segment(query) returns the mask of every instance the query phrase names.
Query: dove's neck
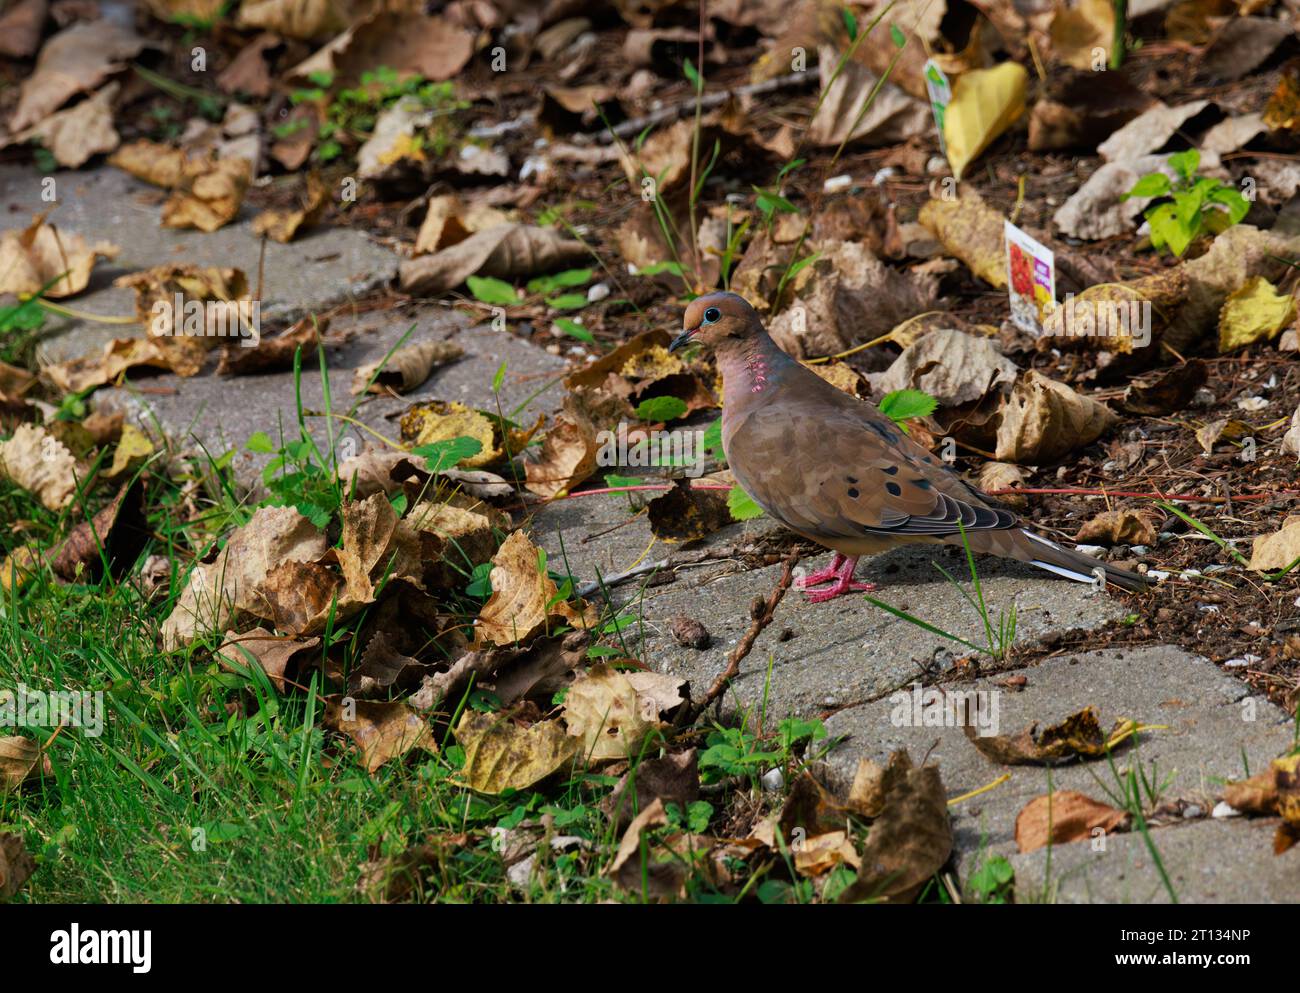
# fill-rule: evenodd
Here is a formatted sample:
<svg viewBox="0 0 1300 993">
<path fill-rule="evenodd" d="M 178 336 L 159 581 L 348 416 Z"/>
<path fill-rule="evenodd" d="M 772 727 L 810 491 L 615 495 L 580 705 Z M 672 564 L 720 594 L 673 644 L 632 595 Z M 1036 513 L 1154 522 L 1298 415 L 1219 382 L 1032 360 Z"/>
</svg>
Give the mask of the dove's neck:
<svg viewBox="0 0 1300 993">
<path fill-rule="evenodd" d="M 763 331 L 733 343 L 728 343 L 718 350 L 717 363 L 724 380 L 724 407 L 742 408 L 762 402 L 781 382 L 794 361 Z"/>
</svg>

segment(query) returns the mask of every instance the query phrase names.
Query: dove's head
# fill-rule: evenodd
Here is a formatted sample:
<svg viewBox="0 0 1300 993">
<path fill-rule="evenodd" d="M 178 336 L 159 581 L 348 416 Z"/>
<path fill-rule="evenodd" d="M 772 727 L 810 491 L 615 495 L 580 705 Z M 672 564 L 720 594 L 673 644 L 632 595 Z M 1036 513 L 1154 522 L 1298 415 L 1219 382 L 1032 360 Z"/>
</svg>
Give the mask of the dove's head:
<svg viewBox="0 0 1300 993">
<path fill-rule="evenodd" d="M 729 292 L 716 292 L 699 297 L 690 303 L 684 315 L 682 332 L 669 344 L 669 350 L 673 351 L 691 342 L 698 341 L 715 348 L 731 342 L 738 342 L 762 333 L 762 325 L 757 313 L 743 297 Z"/>
</svg>

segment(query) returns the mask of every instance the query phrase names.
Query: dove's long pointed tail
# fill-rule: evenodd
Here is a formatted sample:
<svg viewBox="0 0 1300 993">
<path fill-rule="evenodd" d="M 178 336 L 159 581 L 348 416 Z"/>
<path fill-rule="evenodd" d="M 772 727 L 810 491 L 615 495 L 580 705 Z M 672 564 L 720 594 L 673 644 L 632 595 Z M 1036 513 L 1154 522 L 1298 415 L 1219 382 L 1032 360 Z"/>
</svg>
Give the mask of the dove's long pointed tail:
<svg viewBox="0 0 1300 993">
<path fill-rule="evenodd" d="M 1013 557 L 1060 576 L 1077 581 L 1092 583 L 1096 581 L 1096 570 L 1103 570 L 1106 582 L 1132 592 L 1139 592 L 1148 588 L 1149 580 L 1137 573 L 1117 567 L 1093 557 L 1060 545 L 1055 542 L 1024 529 L 1010 533 L 1014 536 Z"/>
</svg>

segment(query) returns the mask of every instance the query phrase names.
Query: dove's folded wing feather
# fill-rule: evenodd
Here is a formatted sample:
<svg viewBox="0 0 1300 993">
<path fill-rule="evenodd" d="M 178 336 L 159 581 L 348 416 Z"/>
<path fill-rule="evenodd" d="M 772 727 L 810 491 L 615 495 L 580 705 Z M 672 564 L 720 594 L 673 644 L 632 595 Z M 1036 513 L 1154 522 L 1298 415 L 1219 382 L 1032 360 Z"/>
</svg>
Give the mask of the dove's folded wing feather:
<svg viewBox="0 0 1300 993">
<path fill-rule="evenodd" d="M 741 486 L 771 515 L 805 536 L 837 539 L 876 538 L 922 539 L 949 536 L 964 528 L 967 532 L 1011 528 L 1016 520 L 1009 512 L 984 505 L 974 491 L 885 417 L 864 403 L 842 394 L 817 404 L 787 405 L 770 404 L 753 409 L 729 440 L 728 458 Z"/>
</svg>

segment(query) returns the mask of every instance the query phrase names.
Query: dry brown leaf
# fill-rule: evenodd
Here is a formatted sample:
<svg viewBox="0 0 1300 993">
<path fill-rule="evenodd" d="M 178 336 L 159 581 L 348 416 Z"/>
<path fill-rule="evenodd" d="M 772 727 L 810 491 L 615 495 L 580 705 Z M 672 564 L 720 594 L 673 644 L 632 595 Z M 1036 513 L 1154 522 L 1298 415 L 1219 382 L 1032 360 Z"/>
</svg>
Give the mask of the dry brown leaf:
<svg viewBox="0 0 1300 993">
<path fill-rule="evenodd" d="M 92 268 L 100 258 L 114 259 L 120 250 L 116 245 L 103 241 L 90 245 L 82 235 L 62 230 L 46 222 L 44 215 L 38 215 L 27 228 L 21 230 L 11 229 L 0 234 L 0 293 L 31 295 L 44 291 L 44 295 L 51 298 L 67 297 L 83 291 L 88 284 Z"/>
<path fill-rule="evenodd" d="M 414 251 L 415 256 L 436 252 L 462 242 L 472 234 L 511 222 L 508 214 L 484 204 L 465 206 L 458 197 L 451 193 L 430 198 L 424 219 L 417 235 Z"/>
<path fill-rule="evenodd" d="M 367 450 L 339 464 L 338 478 L 345 492 L 351 495 L 353 500 L 362 500 L 379 491 L 391 495 L 401 489 L 405 481 L 414 477 L 423 479 L 425 475 L 419 467 L 421 460 L 399 449 L 377 448 Z"/>
<path fill-rule="evenodd" d="M 1037 721 L 1013 735 L 981 735 L 973 722 L 967 718 L 963 720 L 963 731 L 976 749 L 992 761 L 1007 765 L 1049 765 L 1077 756 L 1093 758 L 1102 756 L 1113 750 L 1136 733 L 1137 724 L 1129 719 L 1119 719 L 1108 734 L 1102 732 L 1095 708 L 1089 706 L 1056 724 L 1040 730 Z"/>
<path fill-rule="evenodd" d="M 663 801 L 657 798 L 631 821 L 621 840 L 619 848 L 609 870 L 609 875 L 624 889 L 640 894 L 646 899 L 667 900 L 679 894 L 686 875 L 686 864 L 680 855 L 658 857 L 647 851 L 644 863 L 642 856 L 642 835 L 657 827 L 667 824 L 668 820 Z"/>
<path fill-rule="evenodd" d="M 24 369 L 0 361 L 0 401 L 21 399 L 35 384 L 37 380 L 36 376 Z"/>
<path fill-rule="evenodd" d="M 46 367 L 43 374 L 64 393 L 79 393 L 110 382 L 129 369 L 142 366 L 164 369 L 170 368 L 169 360 L 155 341 L 140 338 L 110 340 L 99 355 L 89 355 Z"/>
<path fill-rule="evenodd" d="M 860 868 L 861 860 L 846 831 L 839 830 L 806 838 L 794 853 L 794 863 L 797 873 L 808 878 L 819 877 L 842 865 L 847 865 L 855 869 Z"/>
<path fill-rule="evenodd" d="M 572 604 L 562 600 L 557 602 L 558 588 L 541 565 L 540 551 L 522 531 L 515 531 L 502 545 L 494 557 L 490 578 L 493 594 L 481 610 L 475 626 L 475 642 L 480 645 L 490 643 L 501 645 L 526 642 L 545 627 L 550 617 L 556 617 L 572 627 L 589 628 L 597 621 L 596 610 L 579 599 Z"/>
<path fill-rule="evenodd" d="M 463 241 L 434 254 L 405 261 L 400 266 L 400 285 L 403 292 L 433 297 L 459 286 L 472 274 L 504 279 L 524 278 L 562 268 L 587 257 L 587 249 L 578 241 L 567 238 L 553 229 L 516 224 L 502 224 L 478 232 Z"/>
<path fill-rule="evenodd" d="M 684 812 L 699 796 L 698 751 L 694 747 L 681 752 L 669 752 L 661 757 L 651 758 L 639 762 L 634 770 L 624 774 L 612 791 L 601 803 L 601 809 L 610 816 L 614 824 L 624 828 L 633 818 L 636 811 L 644 810 L 657 800 L 665 804 L 674 803 Z"/>
<path fill-rule="evenodd" d="M 216 371 L 218 375 L 247 375 L 292 369 L 296 353 L 301 349 L 301 361 L 305 363 L 317 354 L 322 338 L 329 326 L 329 317 L 307 316 L 274 337 L 258 337 L 255 345 L 247 348 L 244 343 L 226 346 L 223 350 Z"/>
<path fill-rule="evenodd" d="M 101 578 L 106 558 L 110 575 L 116 580 L 135 563 L 148 541 L 149 533 L 144 504 L 145 490 L 143 477 L 137 477 L 134 482 L 123 485 L 110 504 L 98 512 L 91 521 L 79 523 L 53 551 L 51 565 L 55 574 L 66 580 L 95 583 Z"/>
<path fill-rule="evenodd" d="M 129 274 L 114 281 L 115 286 L 136 291 L 136 312 L 147 333 L 149 345 L 160 354 L 166 367 L 182 376 L 195 376 L 203 369 L 208 351 L 232 339 L 251 340 L 256 331 L 252 318 L 252 302 L 244 273 L 236 268 L 205 267 L 172 263 Z M 149 349 L 138 346 L 130 350 L 138 363 L 153 364 Z M 105 363 L 121 366 L 121 353 L 106 349 Z"/>
<path fill-rule="evenodd" d="M 403 702 L 384 702 L 361 700 L 353 698 L 327 698 L 325 702 L 324 725 L 328 728 L 346 734 L 360 749 L 362 763 L 368 772 L 373 773 L 387 762 L 417 748 L 430 753 L 437 753 L 437 745 L 430 726 L 422 717 Z"/>
<path fill-rule="evenodd" d="M 1139 510 L 1114 510 L 1098 514 L 1082 525 L 1074 536 L 1076 542 L 1107 545 L 1139 545 L 1154 546 L 1157 536 L 1156 528 L 1160 521 L 1158 516 Z"/>
<path fill-rule="evenodd" d="M 253 219 L 252 226 L 253 232 L 259 235 L 263 234 L 280 243 L 289 243 L 300 230 L 311 228 L 319 222 L 328 202 L 329 185 L 313 170 L 307 175 L 302 205 L 297 209 L 285 211 L 272 209 L 263 212 Z"/>
<path fill-rule="evenodd" d="M 1216 444 L 1221 441 L 1233 441 L 1254 435 L 1254 430 L 1248 423 L 1232 418 L 1221 418 L 1207 423 L 1197 430 L 1195 437 L 1205 454 L 1212 454 Z"/>
<path fill-rule="evenodd" d="M 1033 851 L 1050 843 L 1059 845 L 1090 839 L 1099 831 L 1104 834 L 1111 834 L 1123 829 L 1129 818 L 1128 812 L 1097 802 L 1078 792 L 1059 790 L 1034 799 L 1016 816 L 1015 835 L 1018 850 L 1022 853 Z"/>
<path fill-rule="evenodd" d="M 462 356 L 465 352 L 458 344 L 445 341 L 425 341 L 406 346 L 393 353 L 385 363 L 382 359 L 355 369 L 351 386 L 351 394 L 357 395 L 367 391 L 374 393 L 384 393 L 390 390 L 404 394 L 423 384 L 435 367 L 447 364 Z"/>
<path fill-rule="evenodd" d="M 17 790 L 29 779 L 38 779 L 43 775 L 52 775 L 52 767 L 48 756 L 43 754 L 40 742 L 21 736 L 0 736 L 0 797 L 7 792 Z"/>
<path fill-rule="evenodd" d="M 383 631 L 378 631 L 370 639 L 361 657 L 360 662 L 348 675 L 348 690 L 354 695 L 366 697 L 387 695 L 393 686 L 407 684 L 428 667 L 416 659 L 400 651 L 394 641 L 394 637 Z M 408 698 L 407 703 L 412 706 L 418 706 Z"/>
<path fill-rule="evenodd" d="M 265 53 L 282 44 L 281 38 L 272 32 L 263 32 L 247 43 L 230 63 L 217 77 L 217 85 L 224 92 L 232 94 L 241 93 L 254 98 L 265 98 L 271 94 L 272 80 Z"/>
<path fill-rule="evenodd" d="M 56 112 L 15 137 L 13 141 L 27 141 L 38 140 L 42 146 L 50 151 L 58 164 L 70 168 L 78 168 L 96 154 L 110 152 L 117 148 L 120 138 L 113 125 L 113 102 L 120 88 L 117 82 L 105 86 L 92 96 L 69 109 Z"/>
<path fill-rule="evenodd" d="M 110 75 L 126 67 L 124 61 L 137 55 L 147 44 L 130 26 L 115 19 L 104 19 L 91 22 L 79 22 L 57 33 L 44 44 L 33 71 L 21 84 L 18 101 L 9 121 L 10 132 L 20 132 L 48 117 L 74 95 L 93 91 Z"/>
<path fill-rule="evenodd" d="M 1291 516 L 1286 519 L 1281 529 L 1271 534 L 1261 535 L 1254 539 L 1249 568 L 1258 571 L 1267 571 L 1285 569 L 1300 559 L 1300 516 Z"/>
<path fill-rule="evenodd" d="M 946 797 L 937 767 L 929 765 L 914 769 L 906 751 L 898 751 L 891 755 L 882 778 L 883 807 L 873 821 L 863 850 L 857 879 L 841 895 L 840 902 L 869 902 L 910 903 L 925 884 L 948 860 L 952 847 L 952 833 Z"/>
<path fill-rule="evenodd" d="M 919 389 L 935 397 L 941 406 L 956 406 L 977 400 L 995 391 L 1006 393 L 1011 390 L 1019 371 L 1016 365 L 1004 356 L 994 340 L 967 334 L 950 328 L 935 329 L 905 348 L 879 381 L 878 388 L 883 393 L 905 389 Z"/>
<path fill-rule="evenodd" d="M 573 762 L 578 753 L 580 741 L 566 732 L 562 724 L 554 720 L 545 720 L 523 728 L 504 713 L 481 713 L 467 708 L 455 730 L 456 741 L 465 749 L 465 761 L 462 771 L 466 784 L 475 791 L 495 795 L 510 789 L 527 789 Z"/>
<path fill-rule="evenodd" d="M 6 901 L 12 898 L 35 871 L 35 860 L 25 849 L 21 834 L 2 831 L 0 835 L 0 900 Z"/>
<path fill-rule="evenodd" d="M 659 707 L 653 696 L 643 698 L 626 676 L 605 664 L 597 664 L 579 675 L 569 688 L 563 704 L 563 717 L 569 733 L 581 742 L 578 753 L 586 761 L 633 758 L 639 755 L 644 741 L 659 725 Z"/>
<path fill-rule="evenodd" d="M 566 402 L 565 409 L 556 416 L 543 441 L 542 449 L 536 460 L 525 462 L 526 487 L 532 492 L 549 499 L 568 492 L 595 473 L 600 446 L 595 429 L 587 418 L 574 404 Z"/>
<path fill-rule="evenodd" d="M 417 505 L 408 512 L 405 522 L 418 531 L 434 535 L 445 544 L 444 562 L 426 565 L 425 581 L 429 588 L 463 587 L 463 573 L 456 568 L 467 562 L 481 563 L 491 557 L 496 548 L 498 533 L 503 533 L 511 527 L 508 516 L 480 500 L 455 493 L 447 500 L 427 501 Z"/>
<path fill-rule="evenodd" d="M 108 160 L 109 164 L 121 169 L 138 179 L 169 190 L 179 185 L 182 180 L 187 159 L 186 153 L 180 148 L 141 139 L 122 146 Z"/>
<path fill-rule="evenodd" d="M 171 651 L 210 631 L 227 629 L 234 614 L 254 603 L 258 587 L 275 566 L 287 562 L 316 562 L 324 557 L 329 546 L 324 534 L 294 508 L 267 506 L 257 510 L 247 524 L 235 531 L 212 564 L 198 564 L 190 571 L 172 613 L 162 625 L 163 648 Z"/>
<path fill-rule="evenodd" d="M 980 469 L 977 484 L 980 490 L 989 493 L 994 493 L 1001 490 L 1021 487 L 1025 481 L 1026 475 L 1022 468 L 1010 463 L 991 461 L 983 464 Z M 996 498 L 1007 505 L 1019 509 L 1028 505 L 1025 497 L 1008 494 L 998 494 Z"/>
<path fill-rule="evenodd" d="M 346 0 L 245 0 L 239 10 L 235 25 L 243 29 L 258 28 L 291 38 L 308 41 L 339 33 L 347 27 L 353 13 L 353 4 Z"/>
<path fill-rule="evenodd" d="M 234 672 L 245 672 L 252 663 L 259 666 L 279 692 L 284 693 L 289 683 L 296 681 L 298 668 L 294 663 L 300 655 L 318 648 L 321 639 L 315 637 L 301 639 L 277 635 L 261 626 L 242 633 L 227 630 L 224 642 L 215 654 L 222 667 Z"/>
<path fill-rule="evenodd" d="M 252 170 L 247 158 L 229 158 L 217 159 L 205 158 L 186 162 L 180 184 L 162 207 L 162 226 L 176 228 L 193 228 L 210 233 L 230 222 L 238 215 L 243 198 L 252 177 Z"/>
<path fill-rule="evenodd" d="M 999 290 L 1006 287 L 1006 252 L 1003 215 L 983 202 L 977 195 L 968 192 L 956 200 L 932 199 L 923 206 L 918 216 L 919 222 L 931 231 L 940 242 L 946 253 L 962 261 L 973 274 Z"/>
<path fill-rule="evenodd" d="M 0 20 L 0 57 L 15 59 L 26 59 L 36 53 L 40 46 L 48 5 L 46 0 L 19 0 L 7 8 Z"/>
<path fill-rule="evenodd" d="M 997 433 L 996 456 L 998 460 L 1030 465 L 1050 463 L 1096 440 L 1120 419 L 1106 406 L 1030 369 L 1014 387 L 1011 397 L 1004 401 Z"/>
<path fill-rule="evenodd" d="M 725 494 L 715 490 L 707 490 L 691 486 L 689 480 L 678 479 L 668 491 L 650 501 L 647 508 L 651 531 L 658 538 L 669 543 L 698 541 L 733 523 Z"/>
<path fill-rule="evenodd" d="M 271 622 L 274 628 L 296 636 L 306 636 L 323 632 L 332 614 L 339 620 L 343 620 L 371 598 L 358 602 L 354 599 L 341 597 L 343 584 L 336 572 L 317 562 L 286 561 L 274 566 L 256 587 L 244 607 L 246 613 Z"/>
<path fill-rule="evenodd" d="M 78 471 L 76 460 L 71 452 L 45 428 L 28 424 L 19 426 L 9 440 L 0 442 L 0 477 L 33 494 L 48 510 L 59 511 L 71 502 L 76 491 Z"/>
<path fill-rule="evenodd" d="M 871 145 L 894 144 L 922 134 L 931 126 L 931 112 L 927 104 L 911 96 L 889 81 L 880 84 L 879 77 L 863 64 L 849 59 L 834 76 L 841 55 L 830 45 L 820 48 L 818 64 L 822 91 L 816 114 L 808 125 L 808 137 L 818 145 L 837 147 L 846 142 L 867 140 Z"/>
</svg>

